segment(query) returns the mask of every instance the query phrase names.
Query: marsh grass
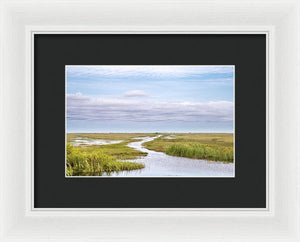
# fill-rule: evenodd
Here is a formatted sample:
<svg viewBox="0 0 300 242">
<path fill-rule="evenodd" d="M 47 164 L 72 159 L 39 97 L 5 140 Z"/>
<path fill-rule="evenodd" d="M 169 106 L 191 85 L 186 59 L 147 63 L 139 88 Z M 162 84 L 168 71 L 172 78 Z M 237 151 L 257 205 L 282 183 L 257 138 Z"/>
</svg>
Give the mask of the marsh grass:
<svg viewBox="0 0 300 242">
<path fill-rule="evenodd" d="M 100 149 L 90 150 L 84 149 L 86 148 L 74 147 L 67 143 L 67 167 L 66 176 L 74 176 L 85 175 L 89 174 L 100 175 L 104 172 L 109 173 L 115 171 L 126 171 L 144 168 L 144 164 L 140 163 L 120 161 L 118 161 L 113 157 L 106 154 Z"/>
<path fill-rule="evenodd" d="M 150 137 L 157 135 L 157 134 L 137 133 L 69 133 L 67 134 L 67 138 L 68 144 L 76 139 L 95 139 L 112 140 L 119 140 L 128 141 L 133 138 L 143 137 L 148 136 L 152 136 Z"/>
<path fill-rule="evenodd" d="M 127 146 L 128 143 L 130 143 L 128 140 L 127 142 L 123 142 L 115 144 L 105 145 L 96 145 L 88 146 L 84 148 L 81 149 L 83 149 L 87 152 L 101 151 L 105 154 L 111 156 L 116 159 L 119 160 L 130 160 L 139 158 L 147 155 L 147 153 L 145 152 L 139 151 Z M 135 140 L 133 141 L 137 141 L 139 140 Z"/>
<path fill-rule="evenodd" d="M 197 159 L 202 159 L 214 161 L 233 162 L 233 148 L 229 146 L 222 146 L 216 145 L 202 144 L 189 143 L 185 144 L 174 144 L 168 147 L 165 151 L 165 153 L 169 155 L 185 157 Z"/>
<path fill-rule="evenodd" d="M 233 162 L 234 158 L 233 145 L 233 133 L 185 133 L 177 134 L 163 134 L 161 137 L 154 139 L 155 140 L 143 144 L 146 148 L 152 150 L 156 151 L 163 152 L 169 155 L 185 157 L 198 159 L 202 159 L 214 161 Z M 167 138 L 172 135 L 172 139 Z"/>
<path fill-rule="evenodd" d="M 132 142 L 139 141 L 139 138 L 148 136 L 152 137 L 158 135 L 158 133 L 109 133 L 73 134 L 67 133 L 67 176 L 100 176 L 105 172 L 108 176 L 111 172 L 126 171 L 145 168 L 144 164 L 135 162 L 130 162 L 126 161 L 140 158 L 147 155 L 147 153 L 131 148 L 126 145 Z M 149 142 L 142 144 L 148 149 L 165 153 L 169 155 L 209 160 L 214 161 L 233 162 L 234 158 L 233 145 L 233 134 L 215 133 L 162 133 L 161 136 Z M 74 147 L 69 143 L 78 138 L 90 139 L 119 140 L 123 140 L 122 142 L 114 144 L 100 145 L 86 145 Z"/>
</svg>

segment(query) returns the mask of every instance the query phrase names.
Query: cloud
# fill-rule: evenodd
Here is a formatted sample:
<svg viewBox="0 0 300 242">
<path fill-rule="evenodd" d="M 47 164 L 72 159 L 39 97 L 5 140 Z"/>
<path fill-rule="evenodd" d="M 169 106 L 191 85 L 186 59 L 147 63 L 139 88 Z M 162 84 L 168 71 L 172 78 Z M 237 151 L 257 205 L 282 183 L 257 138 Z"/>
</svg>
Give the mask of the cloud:
<svg viewBox="0 0 300 242">
<path fill-rule="evenodd" d="M 148 96 L 144 91 L 140 90 L 131 90 L 133 91 L 129 91 L 125 92 L 124 96 L 127 97 L 146 97 Z"/>
<path fill-rule="evenodd" d="M 160 65 L 142 66 L 136 65 L 124 66 L 112 65 L 114 66 L 107 65 L 103 65 L 99 66 L 95 65 L 89 66 L 73 66 L 71 65 L 66 67 L 68 77 L 80 77 L 85 78 L 89 77 L 108 78 L 119 78 L 117 77 L 126 78 L 146 77 L 153 78 L 179 78 L 188 77 L 192 75 L 207 74 L 232 74 L 234 70 L 234 66 L 216 66 L 211 65 L 207 66 L 203 65 L 193 65 L 189 66 L 181 65 L 171 65 L 173 66 L 164 65 L 158 66 Z"/>
<path fill-rule="evenodd" d="M 227 122 L 233 120 L 233 102 L 226 101 L 204 102 L 162 102 L 138 101 L 134 99 L 125 99 L 94 98 L 77 93 L 78 94 L 67 94 L 67 116 L 68 120 L 86 120 L 109 121 L 119 121 L 146 122 L 167 121 L 204 122 Z"/>
</svg>

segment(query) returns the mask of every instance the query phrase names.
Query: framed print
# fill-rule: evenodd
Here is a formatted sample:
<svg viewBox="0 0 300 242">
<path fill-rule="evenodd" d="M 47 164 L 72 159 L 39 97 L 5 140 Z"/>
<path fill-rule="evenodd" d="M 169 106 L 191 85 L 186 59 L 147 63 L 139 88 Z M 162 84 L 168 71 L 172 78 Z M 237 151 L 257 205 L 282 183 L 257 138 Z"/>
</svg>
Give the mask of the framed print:
<svg viewBox="0 0 300 242">
<path fill-rule="evenodd" d="M 299 35 L 299 0 L 277 1 L 273 0 L 249 1 L 140 1 L 25 1 L 0 1 L 0 215 L 0 241 L 176 241 L 203 241 L 300 242 L 299 217 L 299 121 Z M 165 161 L 153 174 L 151 154 L 192 162 L 182 169 L 162 169 L 170 164 Z M 216 151 L 225 146 L 229 150 L 233 147 L 233 162 L 224 161 Z M 186 174 L 201 164 L 206 164 L 204 173 Z M 218 172 L 221 166 L 233 168 L 234 173 L 230 175 Z M 221 72 L 217 67 L 235 67 L 231 73 Z M 71 157 L 68 170 L 68 146 L 72 148 Z M 143 175 L 143 169 L 149 169 L 151 176 Z M 223 138 L 232 133 L 232 142 Z M 210 168 L 218 166 L 214 175 Z M 195 126 L 194 121 L 202 125 Z"/>
<path fill-rule="evenodd" d="M 68 65 L 65 70 L 66 74 L 66 133 L 67 137 L 66 154 L 66 177 L 83 177 L 87 176 L 104 177 L 234 177 L 234 66 L 225 66 L 143 65 L 124 65 L 80 66 Z"/>
<path fill-rule="evenodd" d="M 34 207 L 39 208 L 146 208 L 258 208 L 267 209 L 266 104 L 266 34 L 234 34 L 220 35 L 202 34 L 94 35 L 67 35 L 35 34 L 34 39 L 34 96 L 35 114 Z M 100 188 L 107 196 L 93 192 Z M 80 190 L 84 199 L 77 195 L 76 190 Z M 201 189 L 201 196 L 193 191 Z M 255 142 L 255 153 L 250 149 Z M 49 146 L 56 151 L 49 152 Z"/>
</svg>

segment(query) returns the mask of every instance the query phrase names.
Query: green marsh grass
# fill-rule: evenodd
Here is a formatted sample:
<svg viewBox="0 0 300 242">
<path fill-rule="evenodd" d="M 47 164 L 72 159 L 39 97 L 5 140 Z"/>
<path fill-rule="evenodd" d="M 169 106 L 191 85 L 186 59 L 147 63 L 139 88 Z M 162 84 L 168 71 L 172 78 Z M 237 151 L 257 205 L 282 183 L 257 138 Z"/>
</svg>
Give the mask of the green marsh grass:
<svg viewBox="0 0 300 242">
<path fill-rule="evenodd" d="M 208 160 L 215 161 L 230 162 L 234 162 L 233 141 L 233 133 L 169 133 L 167 134 L 162 134 L 162 136 L 151 141 L 143 144 L 145 148 L 156 151 L 165 153 L 169 155 Z"/>
<path fill-rule="evenodd" d="M 189 143 L 185 144 L 174 144 L 169 146 L 165 151 L 166 154 L 174 156 L 186 157 L 190 158 L 207 160 L 214 161 L 233 162 L 233 148 L 229 146 L 212 145 L 206 144 L 202 144 Z"/>
<path fill-rule="evenodd" d="M 99 151 L 99 150 L 103 152 L 105 154 L 113 157 L 118 160 L 130 160 L 139 158 L 147 155 L 147 153 L 145 152 L 139 151 L 127 146 L 128 143 L 130 143 L 128 140 L 127 142 L 123 142 L 115 144 L 103 145 L 96 145 L 88 146 L 81 149 L 85 149 L 88 152 Z M 137 141 L 139 140 L 135 140 L 133 141 Z"/>
<path fill-rule="evenodd" d="M 150 136 L 155 136 L 158 134 L 150 133 L 152 134 L 146 133 L 68 133 L 67 135 L 67 139 L 68 143 L 72 142 L 74 140 L 79 138 L 88 139 L 94 139 L 113 140 L 119 140 L 128 141 L 132 139 L 133 138 L 143 137 Z"/>
<path fill-rule="evenodd" d="M 144 164 L 140 163 L 125 161 L 128 160 L 133 160 L 147 155 L 147 153 L 132 148 L 127 146 L 130 142 L 138 141 L 138 138 L 149 136 L 151 137 L 159 135 L 156 133 L 92 133 L 88 134 L 78 133 L 67 133 L 67 176 L 101 176 L 104 171 L 109 175 L 110 172 L 126 171 L 145 168 Z M 168 154 L 168 155 L 215 161 L 229 162 L 233 162 L 234 158 L 233 145 L 233 134 L 225 133 L 160 133 L 161 136 L 149 142 L 142 144 L 148 149 Z M 89 139 L 118 140 L 123 141 L 115 144 L 99 145 L 93 145 L 71 146 L 72 141 L 79 138 Z"/>
<path fill-rule="evenodd" d="M 113 157 L 106 154 L 100 149 L 94 150 L 87 150 L 86 148 L 74 147 L 67 143 L 67 169 L 66 173 L 67 176 L 94 175 L 102 175 L 103 171 L 109 173 L 115 171 L 127 171 L 144 168 L 144 164 L 140 163 L 120 161 L 118 161 Z"/>
</svg>

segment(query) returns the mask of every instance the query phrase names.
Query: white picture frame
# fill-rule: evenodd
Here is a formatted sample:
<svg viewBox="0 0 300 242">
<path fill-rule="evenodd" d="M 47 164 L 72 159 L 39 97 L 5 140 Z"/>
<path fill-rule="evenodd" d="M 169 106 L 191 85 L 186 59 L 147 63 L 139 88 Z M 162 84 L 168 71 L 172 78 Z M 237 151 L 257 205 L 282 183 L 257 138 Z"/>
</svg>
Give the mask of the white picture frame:
<svg viewBox="0 0 300 242">
<path fill-rule="evenodd" d="M 291 1 L 261 0 L 256 2 L 250 1 L 173 1 L 133 1 L 129 0 L 117 1 L 70 0 L 54 1 L 5 0 L 0 3 L 0 51 L 0 104 L 1 163 L 0 198 L 0 241 L 252 241 L 300 241 L 300 168 L 299 164 L 300 152 L 299 146 L 300 96 L 299 76 L 300 56 L 300 4 L 299 0 Z M 239 33 L 263 33 L 267 35 L 268 42 L 267 53 L 267 165 L 267 209 L 37 209 L 33 208 L 33 176 L 32 172 L 33 152 L 33 90 L 32 86 L 33 74 L 33 54 L 32 37 L 34 33 L 129 33 L 133 34 L 146 33 L 214 33 L 218 34 Z"/>
</svg>

